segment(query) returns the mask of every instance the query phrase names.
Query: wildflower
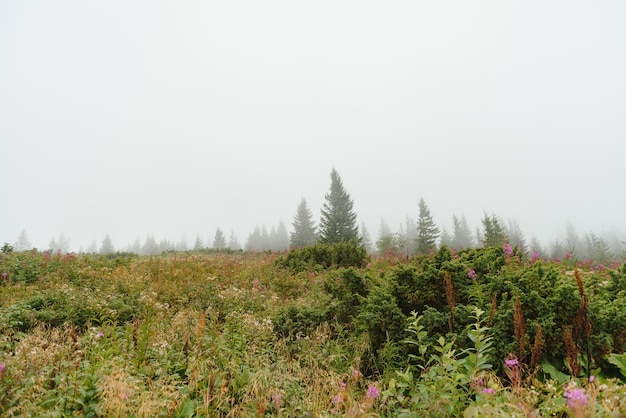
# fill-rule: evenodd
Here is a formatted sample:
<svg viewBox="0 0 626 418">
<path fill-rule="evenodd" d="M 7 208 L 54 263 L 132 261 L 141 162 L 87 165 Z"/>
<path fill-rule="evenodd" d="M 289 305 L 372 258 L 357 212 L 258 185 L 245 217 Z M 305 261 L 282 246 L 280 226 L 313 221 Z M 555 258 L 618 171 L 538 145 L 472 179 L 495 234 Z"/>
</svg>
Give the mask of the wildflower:
<svg viewBox="0 0 626 418">
<path fill-rule="evenodd" d="M 590 376 L 589 377 L 589 383 L 593 383 L 595 381 L 595 377 L 596 376 L 592 375 Z"/>
<path fill-rule="evenodd" d="M 507 243 L 508 244 L 504 244 L 503 249 L 504 249 L 504 253 L 509 256 L 513 254 L 513 249 L 511 245 Z"/>
<path fill-rule="evenodd" d="M 339 386 L 339 390 L 341 391 L 345 390 L 346 386 L 346 383 L 342 381 Z"/>
<path fill-rule="evenodd" d="M 565 393 L 566 403 L 568 407 L 573 408 L 577 406 L 583 406 L 587 404 L 587 397 L 583 389 L 575 389 L 568 391 L 566 389 Z"/>
<path fill-rule="evenodd" d="M 96 332 L 96 337 L 99 338 L 103 337 L 104 335 L 105 334 L 101 331 L 97 331 L 99 332 Z"/>
<path fill-rule="evenodd" d="M 332 403 L 336 405 L 338 405 L 344 403 L 344 401 L 343 397 L 339 395 L 335 395 L 332 399 Z"/>
<path fill-rule="evenodd" d="M 278 409 L 282 406 L 282 398 L 281 394 L 277 393 L 273 395 L 272 394 L 271 401 L 272 403 L 275 408 Z"/>
<path fill-rule="evenodd" d="M 539 256 L 538 251 L 534 251 L 532 255 L 532 260 L 533 262 L 538 260 Z"/>
<path fill-rule="evenodd" d="M 484 386 L 484 380 L 481 378 L 477 378 L 479 379 L 475 379 L 469 384 L 472 386 L 476 387 L 480 387 Z"/>
<path fill-rule="evenodd" d="M 356 379 L 357 379 L 361 376 L 361 372 L 357 369 L 353 369 L 352 373 L 352 377 Z"/>
<path fill-rule="evenodd" d="M 468 272 L 468 277 L 471 279 L 476 279 L 478 275 L 477 274 L 474 269 L 473 271 L 473 269 Z"/>
<path fill-rule="evenodd" d="M 509 354 L 505 360 L 505 364 L 507 368 L 511 369 L 515 369 L 519 366 L 519 362 L 517 358 L 514 353 L 509 353 Z"/>
<path fill-rule="evenodd" d="M 380 394 L 380 392 L 378 388 L 375 386 L 371 385 L 368 387 L 367 394 L 367 398 L 374 399 L 375 399 L 379 398 Z"/>
<path fill-rule="evenodd" d="M 6 363 L 5 362 L 1 362 L 3 363 L 0 363 L 0 381 L 3 378 L 6 367 Z"/>
<path fill-rule="evenodd" d="M 495 390 L 492 388 L 486 387 L 488 388 L 483 388 L 482 393 L 490 396 L 495 394 Z"/>
</svg>

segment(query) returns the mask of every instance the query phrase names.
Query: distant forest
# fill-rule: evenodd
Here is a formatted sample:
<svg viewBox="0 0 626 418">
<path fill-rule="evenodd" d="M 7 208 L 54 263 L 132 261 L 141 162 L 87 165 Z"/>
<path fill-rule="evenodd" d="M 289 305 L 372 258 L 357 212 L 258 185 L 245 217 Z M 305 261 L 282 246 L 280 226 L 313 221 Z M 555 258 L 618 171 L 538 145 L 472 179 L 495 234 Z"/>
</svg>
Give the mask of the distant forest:
<svg viewBox="0 0 626 418">
<path fill-rule="evenodd" d="M 450 225 L 437 225 L 425 200 L 420 198 L 415 219 L 407 215 L 405 221 L 394 231 L 382 217 L 374 239 L 365 224 L 356 225 L 357 214 L 353 211 L 353 203 L 337 171 L 333 169 L 331 173 L 331 185 L 325 199 L 320 218 L 317 222 L 308 206 L 306 199 L 302 198 L 296 209 L 289 232 L 283 220 L 267 229 L 266 225 L 258 225 L 249 234 L 244 246 L 240 244 L 233 230 L 227 236 L 219 226 L 213 235 L 205 239 L 199 234 L 191 246 L 184 238 L 175 242 L 167 239 L 158 240 L 152 235 L 147 235 L 143 241 L 137 240 L 123 247 L 115 247 L 108 233 L 99 244 L 95 240 L 85 249 L 81 248 L 78 252 L 108 254 L 123 252 L 141 255 L 152 255 L 175 251 L 265 251 L 280 252 L 296 247 L 350 240 L 359 240 L 369 253 L 381 255 L 388 254 L 411 256 L 433 252 L 443 246 L 456 250 L 478 247 L 506 245 L 530 256 L 551 259 L 573 258 L 579 260 L 592 260 L 597 263 L 608 263 L 626 258 L 626 241 L 615 231 L 604 231 L 600 233 L 590 231 L 580 234 L 571 222 L 567 222 L 565 235 L 545 244 L 540 243 L 535 237 L 528 238 L 514 219 L 506 221 L 496 214 L 485 212 L 479 225 L 471 227 L 463 214 L 453 215 Z M 24 251 L 33 249 L 25 229 L 12 245 L 5 242 L 2 251 Z M 52 239 L 45 251 L 67 253 L 70 249 L 70 238 L 62 234 Z"/>
</svg>

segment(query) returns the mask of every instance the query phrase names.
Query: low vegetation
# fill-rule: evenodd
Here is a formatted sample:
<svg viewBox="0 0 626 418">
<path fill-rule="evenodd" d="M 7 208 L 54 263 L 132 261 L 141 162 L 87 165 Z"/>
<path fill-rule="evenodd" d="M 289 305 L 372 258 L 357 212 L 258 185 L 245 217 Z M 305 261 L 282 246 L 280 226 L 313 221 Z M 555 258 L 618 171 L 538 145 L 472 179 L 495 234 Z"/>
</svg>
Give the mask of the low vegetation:
<svg viewBox="0 0 626 418">
<path fill-rule="evenodd" d="M 134 417 L 269 416 L 292 417 L 365 416 L 439 417 L 569 416 L 573 417 L 626 416 L 626 264 L 606 266 L 570 259 L 551 261 L 529 256 L 507 245 L 453 252 L 444 247 L 428 255 L 407 257 L 388 252 L 382 257 L 369 257 L 357 243 L 343 243 L 302 248 L 288 253 L 173 253 L 150 257 L 121 254 L 113 257 L 32 252 L 6 252 L 0 255 L 0 416 L 91 416 Z"/>
</svg>

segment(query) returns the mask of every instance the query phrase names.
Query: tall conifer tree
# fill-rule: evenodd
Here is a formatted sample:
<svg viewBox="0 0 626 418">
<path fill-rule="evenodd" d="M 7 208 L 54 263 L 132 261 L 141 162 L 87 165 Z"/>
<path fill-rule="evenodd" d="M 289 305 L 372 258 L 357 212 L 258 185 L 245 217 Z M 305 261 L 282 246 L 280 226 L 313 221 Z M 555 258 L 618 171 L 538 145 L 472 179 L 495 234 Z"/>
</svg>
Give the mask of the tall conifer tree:
<svg viewBox="0 0 626 418">
<path fill-rule="evenodd" d="M 317 234 L 316 227 L 312 218 L 312 214 L 308 207 L 307 203 L 304 197 L 303 197 L 297 209 L 297 211 L 292 224 L 294 229 L 290 236 L 290 245 L 297 248 L 309 246 L 315 244 L 317 240 Z"/>
<path fill-rule="evenodd" d="M 417 225 L 417 252 L 420 254 L 426 254 L 430 251 L 436 249 L 436 243 L 439 236 L 440 232 L 434 221 L 424 198 L 420 198 L 419 205 L 419 213 Z"/>
<path fill-rule="evenodd" d="M 326 200 L 321 211 L 320 232 L 319 242 L 329 244 L 344 241 L 359 240 L 358 226 L 356 224 L 356 214 L 353 210 L 353 203 L 350 196 L 344 187 L 341 179 L 337 171 L 334 168 L 331 173 L 331 185 L 329 193 L 325 197 Z"/>
<path fill-rule="evenodd" d="M 488 247 L 490 246 L 501 247 L 507 240 L 506 233 L 502 224 L 499 218 L 495 214 L 490 215 L 485 212 L 483 217 L 481 221 L 483 226 L 483 235 L 484 245 Z"/>
</svg>

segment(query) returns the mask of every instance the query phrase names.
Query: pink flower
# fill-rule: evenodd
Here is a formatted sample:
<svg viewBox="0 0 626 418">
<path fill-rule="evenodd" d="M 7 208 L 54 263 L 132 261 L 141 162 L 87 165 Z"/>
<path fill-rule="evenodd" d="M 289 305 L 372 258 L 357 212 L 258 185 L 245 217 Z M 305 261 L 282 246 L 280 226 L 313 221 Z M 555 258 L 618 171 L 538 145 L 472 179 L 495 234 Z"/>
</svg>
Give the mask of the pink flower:
<svg viewBox="0 0 626 418">
<path fill-rule="evenodd" d="M 352 371 L 352 375 L 355 379 L 361 376 L 361 372 L 359 370 L 355 369 Z"/>
<path fill-rule="evenodd" d="M 478 275 L 477 274 L 474 269 L 473 271 L 473 269 L 468 272 L 468 277 L 471 279 L 476 279 Z"/>
<path fill-rule="evenodd" d="M 583 406 L 587 404 L 587 397 L 583 389 L 574 389 L 570 391 L 565 391 L 566 403 L 568 407 L 573 408 L 577 406 Z"/>
<path fill-rule="evenodd" d="M 519 362 L 517 358 L 514 353 L 509 353 L 509 354 L 505 360 L 505 364 L 507 368 L 512 369 L 516 368 L 519 366 Z"/>
<path fill-rule="evenodd" d="M 487 395 L 493 395 L 495 394 L 495 390 L 492 388 L 487 387 L 482 390 L 482 394 L 483 393 Z"/>
<path fill-rule="evenodd" d="M 5 270 L 2 274 L 3 279 L 6 279 L 8 275 L 8 274 Z"/>
<path fill-rule="evenodd" d="M 533 263 L 535 260 L 536 262 L 539 257 L 539 255 L 537 251 L 534 251 L 532 255 L 532 259 Z"/>
<path fill-rule="evenodd" d="M 339 386 L 339 390 L 341 391 L 345 390 L 346 386 L 346 383 L 342 381 Z"/>
<path fill-rule="evenodd" d="M 279 409 L 282 405 L 281 398 L 282 400 L 282 398 L 281 394 L 277 393 L 277 394 L 272 395 L 271 400 L 275 408 Z"/>
<path fill-rule="evenodd" d="M 376 386 L 370 385 L 368 388 L 366 398 L 375 399 L 379 398 L 380 394 L 380 392 L 378 388 Z"/>
<path fill-rule="evenodd" d="M 595 380 L 595 376 L 591 375 L 590 377 L 589 375 L 589 383 L 593 383 Z"/>
<path fill-rule="evenodd" d="M 503 249 L 504 249 L 504 253 L 509 256 L 513 254 L 513 249 L 511 245 L 507 243 L 508 244 L 504 244 Z"/>
<path fill-rule="evenodd" d="M 336 405 L 344 403 L 344 401 L 343 397 L 339 395 L 335 395 L 332 399 L 332 403 Z"/>
</svg>

